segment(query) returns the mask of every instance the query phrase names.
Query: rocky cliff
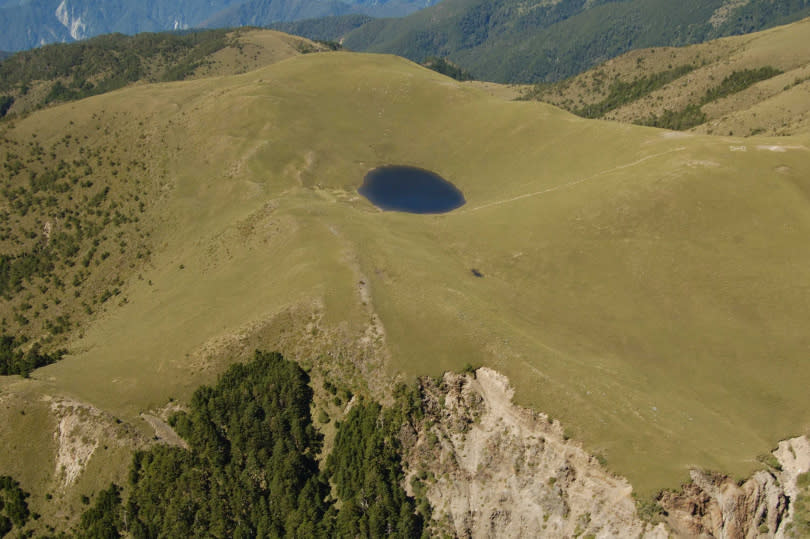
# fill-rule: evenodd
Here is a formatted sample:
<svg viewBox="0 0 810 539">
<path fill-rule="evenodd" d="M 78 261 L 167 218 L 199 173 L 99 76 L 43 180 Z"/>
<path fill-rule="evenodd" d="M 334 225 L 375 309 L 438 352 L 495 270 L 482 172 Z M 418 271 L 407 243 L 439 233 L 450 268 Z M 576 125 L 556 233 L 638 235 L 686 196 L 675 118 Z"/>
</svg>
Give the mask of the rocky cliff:
<svg viewBox="0 0 810 539">
<path fill-rule="evenodd" d="M 587 537 L 641 537 L 694 536 L 736 538 L 790 536 L 791 500 L 797 496 L 796 477 L 810 469 L 810 444 L 805 436 L 781 442 L 768 469 L 756 473 L 741 485 L 727 477 L 694 469 L 691 481 L 678 492 L 664 491 L 650 510 L 648 506 L 641 517 L 629 482 L 608 472 L 596 457 L 588 454 L 579 444 L 567 439 L 559 422 L 512 403 L 513 392 L 504 376 L 483 367 L 471 374 L 447 374 L 440 380 L 422 379 L 423 417 L 402 428 L 409 493 L 428 500 L 432 508 L 435 531 L 462 537 Z"/>
</svg>

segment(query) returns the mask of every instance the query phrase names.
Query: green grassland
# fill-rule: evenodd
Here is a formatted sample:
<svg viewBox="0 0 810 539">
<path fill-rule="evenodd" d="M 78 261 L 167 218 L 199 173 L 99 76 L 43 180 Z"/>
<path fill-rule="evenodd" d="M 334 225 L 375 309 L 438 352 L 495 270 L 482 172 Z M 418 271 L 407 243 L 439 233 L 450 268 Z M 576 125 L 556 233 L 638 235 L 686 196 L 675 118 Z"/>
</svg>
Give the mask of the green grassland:
<svg viewBox="0 0 810 539">
<path fill-rule="evenodd" d="M 710 134 L 746 136 L 760 134 L 782 136 L 810 131 L 810 102 L 806 99 L 810 81 L 810 54 L 804 45 L 810 37 L 810 18 L 795 23 L 752 34 L 726 38 L 688 47 L 647 49 L 632 51 L 560 83 L 536 85 L 526 96 L 560 106 L 581 116 L 684 129 Z"/>
<path fill-rule="evenodd" d="M 69 132 L 81 138 L 96 131 L 100 110 L 113 134 L 91 143 L 128 151 L 147 129 L 154 190 L 141 221 L 150 223 L 149 259 L 130 269 L 119 288 L 126 302 L 106 302 L 69 334 L 67 357 L 32 374 L 32 380 L 5 381 L 0 398 L 41 404 L 44 396 L 66 396 L 92 405 L 141 433 L 149 433 L 139 413 L 186 401 L 198 385 L 209 382 L 250 345 L 279 350 L 306 363 L 320 353 L 327 368 L 350 364 L 382 388 L 376 365 L 383 360 L 388 376 L 434 374 L 472 364 L 492 366 L 510 376 L 520 402 L 550 414 L 644 493 L 679 484 L 693 465 L 742 475 L 760 466 L 755 457 L 783 438 L 810 428 L 807 405 L 810 257 L 809 140 L 806 136 L 742 139 L 693 135 L 581 118 L 540 102 L 506 102 L 394 56 L 320 52 L 296 57 L 242 75 L 138 86 L 43 110 L 4 126 L 5 137 L 28 141 L 34 133 L 46 148 Z M 379 212 L 355 192 L 367 170 L 383 164 L 409 164 L 433 170 L 458 185 L 468 202 L 456 212 L 439 216 Z M 44 417 L 24 417 L 19 431 L 5 433 L 17 445 L 53 425 Z M 56 479 L 17 473 L 25 489 L 43 495 Z M 118 472 L 97 464 L 100 488 L 129 464 L 124 459 Z M 25 465 L 48 470 L 47 455 L 21 455 Z M 0 455 L 0 473 L 18 470 L 17 455 Z M 378 316 L 385 331 L 367 338 Z"/>
</svg>

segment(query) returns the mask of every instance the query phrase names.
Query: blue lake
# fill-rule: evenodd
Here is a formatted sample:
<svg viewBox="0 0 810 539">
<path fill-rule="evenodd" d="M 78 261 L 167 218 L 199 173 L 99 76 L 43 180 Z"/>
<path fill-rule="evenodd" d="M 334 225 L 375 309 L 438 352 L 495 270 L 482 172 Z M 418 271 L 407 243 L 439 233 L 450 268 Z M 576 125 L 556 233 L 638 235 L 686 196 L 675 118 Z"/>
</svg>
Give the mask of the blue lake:
<svg viewBox="0 0 810 539">
<path fill-rule="evenodd" d="M 432 172 L 415 167 L 392 165 L 377 168 L 371 171 L 365 176 L 364 181 L 358 192 L 378 208 L 388 211 L 396 211 L 421 214 L 432 214 L 445 213 L 460 207 L 466 203 L 462 192 L 451 183 Z"/>
</svg>

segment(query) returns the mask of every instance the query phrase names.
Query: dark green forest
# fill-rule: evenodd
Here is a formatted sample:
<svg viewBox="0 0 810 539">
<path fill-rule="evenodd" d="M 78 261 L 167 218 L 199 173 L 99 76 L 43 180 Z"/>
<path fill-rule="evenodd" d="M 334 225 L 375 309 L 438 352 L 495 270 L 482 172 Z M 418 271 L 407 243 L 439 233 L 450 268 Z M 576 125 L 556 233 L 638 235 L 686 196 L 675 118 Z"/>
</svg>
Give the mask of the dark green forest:
<svg viewBox="0 0 810 539">
<path fill-rule="evenodd" d="M 387 410 L 372 402 L 357 402 L 338 429 L 334 447 L 322 471 L 316 457 L 322 449 L 322 440 L 312 421 L 313 394 L 306 371 L 279 354 L 257 352 L 251 362 L 231 366 L 214 387 L 204 386 L 195 392 L 188 412 L 174 415 L 170 423 L 187 442 L 189 449 L 160 445 L 135 454 L 124 495 L 116 484 L 98 495 L 93 506 L 83 515 L 76 535 L 87 538 L 118 537 L 125 532 L 137 538 L 170 537 L 420 537 L 423 531 L 423 517 L 415 511 L 415 500 L 407 496 L 401 486 L 403 477 L 397 435 L 408 406 L 400 405 Z"/>
<path fill-rule="evenodd" d="M 756 69 L 746 69 L 733 72 L 729 75 L 718 85 L 708 91 L 701 101 L 702 105 L 742 91 L 748 88 L 758 82 L 769 79 L 782 73 L 782 71 L 771 66 L 766 66 Z"/>
<path fill-rule="evenodd" d="M 0 537 L 4 537 L 14 530 L 19 530 L 23 528 L 33 515 L 30 513 L 27 502 L 29 494 L 22 490 L 18 482 L 8 476 L 0 476 Z"/>
<path fill-rule="evenodd" d="M 6 95 L 2 95 L 4 96 L 0 96 L 0 118 L 6 115 L 8 111 L 13 104 L 15 100 L 12 96 Z"/>
<path fill-rule="evenodd" d="M 422 65 L 428 68 L 452 78 L 461 81 L 473 80 L 472 75 L 458 66 L 444 58 L 428 57 L 423 63 Z"/>
<path fill-rule="evenodd" d="M 0 375 L 21 375 L 27 378 L 31 372 L 36 369 L 58 361 L 66 353 L 65 349 L 50 353 L 43 353 L 38 342 L 34 344 L 25 352 L 20 348 L 24 343 L 19 339 L 13 336 L 7 335 L 0 335 Z"/>
</svg>

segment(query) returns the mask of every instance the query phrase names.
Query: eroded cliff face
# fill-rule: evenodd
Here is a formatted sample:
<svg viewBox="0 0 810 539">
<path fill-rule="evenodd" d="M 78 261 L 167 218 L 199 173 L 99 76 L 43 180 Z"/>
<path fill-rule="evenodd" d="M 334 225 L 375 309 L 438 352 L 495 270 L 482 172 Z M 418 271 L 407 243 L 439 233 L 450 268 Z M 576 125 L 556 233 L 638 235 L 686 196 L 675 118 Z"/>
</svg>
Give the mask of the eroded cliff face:
<svg viewBox="0 0 810 539">
<path fill-rule="evenodd" d="M 664 492 L 659 498 L 654 523 L 640 517 L 628 481 L 611 473 L 573 441 L 565 438 L 560 423 L 512 403 L 513 392 L 504 376 L 483 367 L 472 374 L 446 373 L 442 380 L 422 379 L 424 417 L 402 428 L 409 493 L 427 498 L 432 508 L 435 531 L 462 537 L 652 537 L 685 536 L 740 538 L 768 536 L 783 537 L 789 529 L 791 496 L 796 496 L 796 477 L 810 468 L 810 444 L 805 436 L 783 442 L 774 453 L 780 464 L 769 471 L 759 471 L 740 486 L 728 477 L 693 470 L 692 481 L 679 492 Z"/>
<path fill-rule="evenodd" d="M 415 492 L 423 488 L 433 509 L 433 517 L 447 531 L 459 537 L 529 537 L 541 535 L 558 537 L 579 535 L 667 537 L 664 526 L 645 523 L 638 517 L 628 481 L 606 472 L 597 460 L 572 441 L 566 440 L 559 422 L 551 422 L 547 416 L 511 404 L 513 392 L 506 378 L 492 370 L 481 367 L 474 375 L 446 374 L 440 384 L 431 380 L 423 380 L 424 420 L 405 435 L 409 482 Z"/>
<path fill-rule="evenodd" d="M 682 536 L 705 536 L 731 538 L 777 537 L 792 537 L 801 535 L 790 526 L 794 516 L 793 505 L 799 493 L 797 482 L 798 476 L 810 470 L 810 442 L 807 437 L 803 436 L 780 442 L 768 471 L 758 471 L 740 485 L 729 477 L 697 470 L 691 472 L 692 483 L 683 486 L 682 492 L 663 492 L 658 504 L 667 512 L 667 523 L 675 534 Z"/>
<path fill-rule="evenodd" d="M 698 536 L 731 537 L 736 538 L 766 536 L 780 529 L 786 515 L 788 500 L 783 488 L 775 476 L 768 472 L 758 472 L 740 486 L 729 477 L 695 470 L 691 473 L 692 483 L 685 485 L 681 492 L 664 492 L 659 502 L 668 514 L 667 522 L 677 535 L 693 537 Z"/>
</svg>

